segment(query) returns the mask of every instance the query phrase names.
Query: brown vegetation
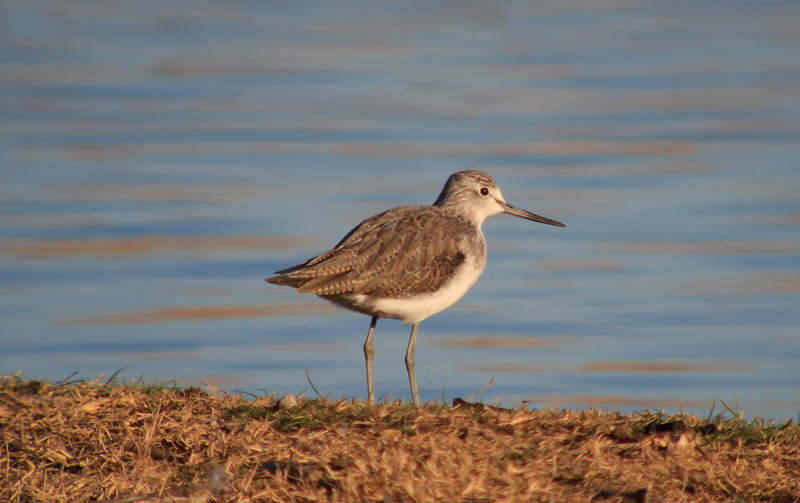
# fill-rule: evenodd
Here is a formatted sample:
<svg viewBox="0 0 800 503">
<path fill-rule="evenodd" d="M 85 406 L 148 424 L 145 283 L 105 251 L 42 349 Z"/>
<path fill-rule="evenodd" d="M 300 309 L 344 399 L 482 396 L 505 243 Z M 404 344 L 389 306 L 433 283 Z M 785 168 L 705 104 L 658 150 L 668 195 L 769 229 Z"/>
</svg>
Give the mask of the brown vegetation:
<svg viewBox="0 0 800 503">
<path fill-rule="evenodd" d="M 590 502 L 800 501 L 800 426 L 746 422 L 738 418 L 706 420 L 687 415 L 667 416 L 645 412 L 631 415 L 600 411 L 502 409 L 456 400 L 452 406 L 429 404 L 419 409 L 400 403 L 369 405 L 358 400 L 247 398 L 192 388 L 182 390 L 151 386 L 103 386 L 95 382 L 56 385 L 8 378 L 0 381 L 0 502 L 82 502 L 104 500 L 123 502 L 227 502 L 266 501 L 464 502 L 527 501 Z"/>
</svg>

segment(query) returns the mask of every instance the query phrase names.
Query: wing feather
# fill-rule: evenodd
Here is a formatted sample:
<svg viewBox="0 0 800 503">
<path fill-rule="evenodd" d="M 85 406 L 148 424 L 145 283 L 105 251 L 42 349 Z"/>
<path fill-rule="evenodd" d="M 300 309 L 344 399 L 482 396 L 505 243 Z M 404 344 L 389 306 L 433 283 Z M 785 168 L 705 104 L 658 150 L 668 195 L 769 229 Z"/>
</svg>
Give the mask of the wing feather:
<svg viewBox="0 0 800 503">
<path fill-rule="evenodd" d="M 267 281 L 274 284 L 293 286 L 298 293 L 310 293 L 321 295 L 362 294 L 372 298 L 407 297 L 412 293 L 433 293 L 445 284 L 466 258 L 462 246 L 470 231 L 469 223 L 446 214 L 436 207 L 399 207 L 367 219 L 352 230 L 333 248 L 303 263 L 281 271 Z"/>
</svg>

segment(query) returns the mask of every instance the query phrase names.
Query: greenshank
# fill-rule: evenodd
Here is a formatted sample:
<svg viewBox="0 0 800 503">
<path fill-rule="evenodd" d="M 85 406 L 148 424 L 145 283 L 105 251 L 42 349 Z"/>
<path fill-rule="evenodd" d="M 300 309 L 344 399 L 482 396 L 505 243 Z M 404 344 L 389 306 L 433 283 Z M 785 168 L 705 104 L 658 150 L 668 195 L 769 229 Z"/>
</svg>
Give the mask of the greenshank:
<svg viewBox="0 0 800 503">
<path fill-rule="evenodd" d="M 277 276 L 266 279 L 269 284 L 293 286 L 297 293 L 310 293 L 349 309 L 372 317 L 364 348 L 367 377 L 368 401 L 374 403 L 373 358 L 374 352 L 373 339 L 378 318 L 391 318 L 412 325 L 405 361 L 414 405 L 419 407 L 419 395 L 415 373 L 415 346 L 420 322 L 452 305 L 464 295 L 482 273 L 486 260 L 486 246 L 481 227 L 486 217 L 503 213 L 554 226 L 565 227 L 562 223 L 532 213 L 507 203 L 493 179 L 481 171 L 467 170 L 451 174 L 433 205 L 397 207 L 368 218 L 354 228 L 333 248 L 298 265 L 276 272 Z"/>
</svg>

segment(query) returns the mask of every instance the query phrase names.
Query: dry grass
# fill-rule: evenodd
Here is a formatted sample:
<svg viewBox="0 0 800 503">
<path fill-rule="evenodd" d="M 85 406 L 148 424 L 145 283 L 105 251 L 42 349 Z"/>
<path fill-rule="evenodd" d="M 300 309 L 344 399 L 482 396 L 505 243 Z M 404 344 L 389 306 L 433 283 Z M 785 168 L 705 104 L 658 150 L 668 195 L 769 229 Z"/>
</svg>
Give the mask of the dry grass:
<svg viewBox="0 0 800 503">
<path fill-rule="evenodd" d="M 288 501 L 451 502 L 516 501 L 601 502 L 800 501 L 800 427 L 794 424 L 747 423 L 738 418 L 707 420 L 692 416 L 665 416 L 649 413 L 629 415 L 600 411 L 501 409 L 456 400 L 456 406 L 427 405 L 418 410 L 404 404 L 369 405 L 351 400 L 299 399 L 297 405 L 270 397 L 252 400 L 194 389 L 177 390 L 151 386 L 103 386 L 95 382 L 63 385 L 20 381 L 12 377 L 0 381 L 0 502 L 80 502 L 104 500 L 123 502 Z"/>
</svg>

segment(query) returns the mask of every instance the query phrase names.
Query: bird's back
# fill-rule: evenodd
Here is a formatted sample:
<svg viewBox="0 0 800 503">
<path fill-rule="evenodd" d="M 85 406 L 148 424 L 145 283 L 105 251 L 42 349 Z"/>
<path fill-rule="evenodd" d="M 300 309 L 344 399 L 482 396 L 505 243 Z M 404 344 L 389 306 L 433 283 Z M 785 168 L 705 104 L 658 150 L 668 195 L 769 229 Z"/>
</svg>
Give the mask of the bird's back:
<svg viewBox="0 0 800 503">
<path fill-rule="evenodd" d="M 399 299 L 437 292 L 452 278 L 470 253 L 483 254 L 484 244 L 481 232 L 465 219 L 434 206 L 404 206 L 389 210 L 365 220 L 348 233 L 335 247 L 303 263 L 278 272 L 279 275 L 266 280 L 272 284 L 293 286 L 300 293 L 311 293 L 321 296 L 363 296 L 368 299 Z"/>
</svg>

